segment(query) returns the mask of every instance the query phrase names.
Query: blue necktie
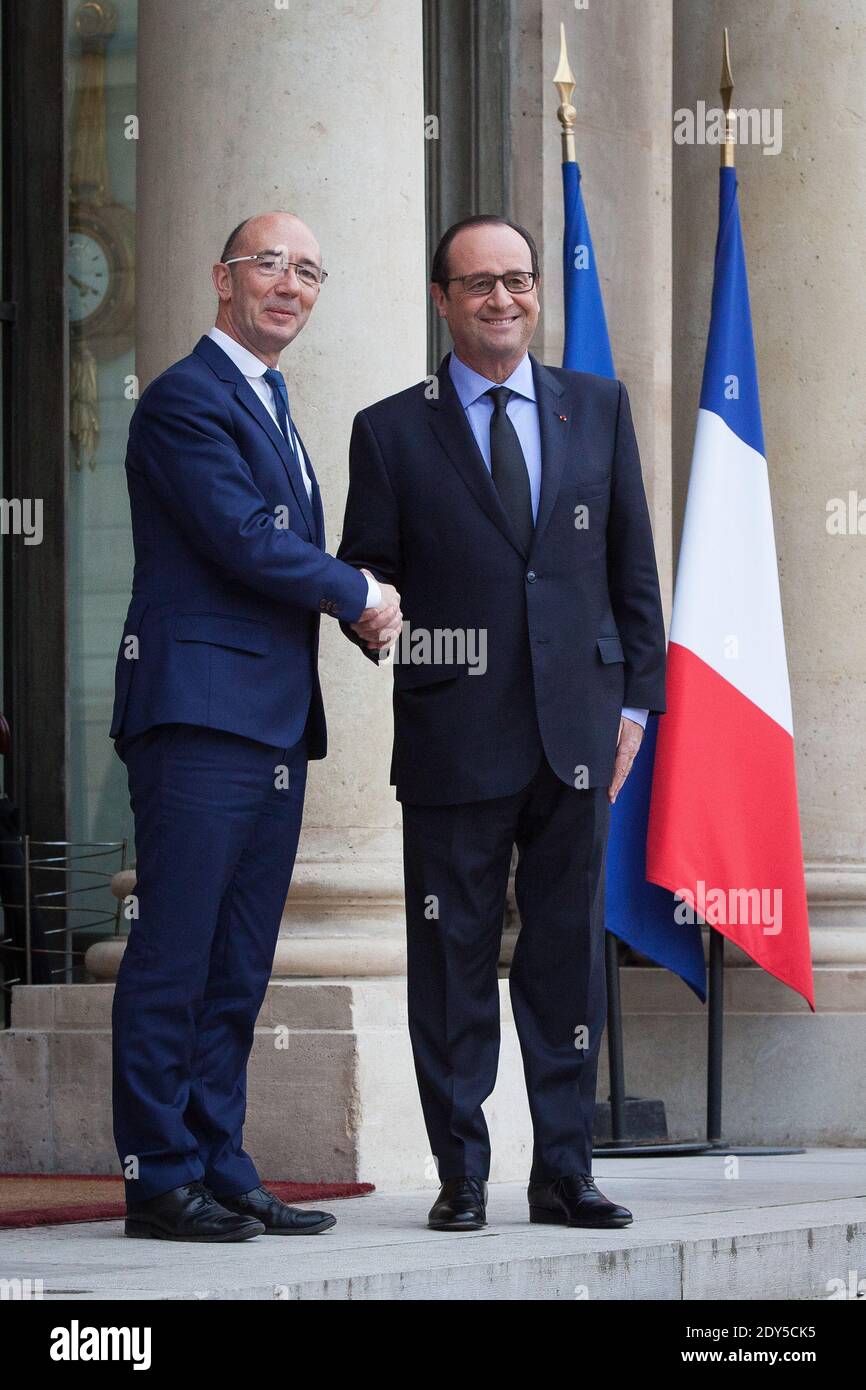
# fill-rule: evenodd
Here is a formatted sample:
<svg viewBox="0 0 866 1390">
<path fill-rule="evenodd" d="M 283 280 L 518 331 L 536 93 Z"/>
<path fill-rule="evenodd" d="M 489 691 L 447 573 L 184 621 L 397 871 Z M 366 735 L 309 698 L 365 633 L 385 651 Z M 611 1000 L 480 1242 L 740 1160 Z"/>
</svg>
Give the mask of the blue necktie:
<svg viewBox="0 0 866 1390">
<path fill-rule="evenodd" d="M 273 368 L 267 368 L 264 374 L 264 378 L 268 383 L 271 389 L 278 421 L 281 430 L 288 443 L 290 449 L 297 460 L 294 442 L 294 433 L 292 428 L 288 394 L 284 378 L 281 372 Z"/>
<path fill-rule="evenodd" d="M 311 536 L 317 533 L 317 524 L 312 496 L 308 494 L 298 451 L 296 447 L 290 412 L 288 393 L 283 376 L 277 369 L 267 368 L 264 374 L 264 378 L 270 386 L 279 425 L 290 449 L 295 472 L 300 489 L 298 496 L 310 528 Z"/>
</svg>

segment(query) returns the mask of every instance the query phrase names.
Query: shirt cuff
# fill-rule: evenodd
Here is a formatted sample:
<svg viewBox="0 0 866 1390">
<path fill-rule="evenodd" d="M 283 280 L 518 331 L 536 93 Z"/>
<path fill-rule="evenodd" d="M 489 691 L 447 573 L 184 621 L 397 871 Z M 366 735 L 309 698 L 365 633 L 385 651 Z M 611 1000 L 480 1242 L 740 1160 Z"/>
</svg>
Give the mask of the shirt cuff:
<svg viewBox="0 0 866 1390">
<path fill-rule="evenodd" d="M 645 728 L 649 711 L 645 709 L 623 708 L 621 712 L 622 716 L 630 719 L 640 724 L 642 728 Z"/>
<path fill-rule="evenodd" d="M 377 581 L 371 575 L 366 575 L 368 590 L 366 607 L 371 608 L 376 608 L 380 606 L 382 602 L 382 595 L 380 587 Z"/>
</svg>

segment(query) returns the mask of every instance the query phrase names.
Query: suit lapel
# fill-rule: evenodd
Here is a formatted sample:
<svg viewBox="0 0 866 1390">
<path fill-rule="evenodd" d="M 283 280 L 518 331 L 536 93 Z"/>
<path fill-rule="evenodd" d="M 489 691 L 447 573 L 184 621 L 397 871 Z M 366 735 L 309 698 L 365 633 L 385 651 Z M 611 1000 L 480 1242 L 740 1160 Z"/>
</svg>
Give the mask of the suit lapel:
<svg viewBox="0 0 866 1390">
<path fill-rule="evenodd" d="M 314 538 L 321 549 L 325 549 L 325 532 L 323 507 L 321 494 L 317 479 L 311 463 L 309 454 L 295 426 L 294 432 L 297 444 L 302 453 L 311 484 L 312 491 L 311 506 L 314 523 Z"/>
<path fill-rule="evenodd" d="M 439 386 L 438 399 L 428 399 L 427 403 L 431 410 L 430 421 L 432 430 L 450 460 L 485 513 L 521 555 L 526 554 L 503 507 L 490 473 L 479 450 L 465 411 L 458 397 L 448 370 L 449 354 L 443 360 L 437 375 Z"/>
<path fill-rule="evenodd" d="M 311 539 L 314 538 L 315 525 L 310 504 L 303 481 L 299 465 L 288 442 L 260 399 L 242 376 L 240 383 L 236 384 L 236 394 L 239 401 L 255 418 L 265 431 L 279 453 L 297 501 L 302 513 Z"/>
<path fill-rule="evenodd" d="M 570 408 L 565 398 L 563 388 L 551 372 L 530 355 L 536 392 L 542 456 L 541 492 L 532 546 L 533 553 L 540 543 L 553 511 L 562 480 L 565 464 L 573 449 L 574 410 Z"/>
<path fill-rule="evenodd" d="M 311 539 L 315 539 L 316 524 L 298 463 L 285 437 L 256 393 L 228 356 L 212 339 L 204 335 L 196 346 L 195 352 L 206 360 L 219 378 L 232 386 L 238 400 L 263 429 L 274 446 L 282 462 Z"/>
</svg>

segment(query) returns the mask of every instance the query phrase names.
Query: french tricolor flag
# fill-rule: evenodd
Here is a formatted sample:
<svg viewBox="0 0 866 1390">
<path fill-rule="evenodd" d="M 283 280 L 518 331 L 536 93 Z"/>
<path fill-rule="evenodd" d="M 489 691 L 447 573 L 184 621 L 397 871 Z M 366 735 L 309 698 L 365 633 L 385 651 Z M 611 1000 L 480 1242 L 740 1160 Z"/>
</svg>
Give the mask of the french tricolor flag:
<svg viewBox="0 0 866 1390">
<path fill-rule="evenodd" d="M 667 714 L 660 716 L 647 841 L 647 879 L 673 892 L 771 974 L 802 995 L 814 1011 L 814 992 L 796 782 L 792 717 L 769 482 L 763 435 L 735 168 L 720 169 L 720 207 L 710 328 L 675 590 L 667 670 Z"/>
</svg>

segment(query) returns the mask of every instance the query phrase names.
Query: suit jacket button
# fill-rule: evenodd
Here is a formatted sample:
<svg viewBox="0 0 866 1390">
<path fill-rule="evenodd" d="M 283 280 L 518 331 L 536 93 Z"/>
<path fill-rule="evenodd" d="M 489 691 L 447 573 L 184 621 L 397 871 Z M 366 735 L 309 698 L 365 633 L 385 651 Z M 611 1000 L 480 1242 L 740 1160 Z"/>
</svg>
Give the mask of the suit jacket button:
<svg viewBox="0 0 866 1390">
<path fill-rule="evenodd" d="M 529 570 L 526 576 L 527 582 L 532 583 L 536 581 L 537 576 L 535 570 Z"/>
<path fill-rule="evenodd" d="M 323 598 L 320 601 L 320 610 L 324 612 L 328 611 L 327 610 L 327 600 Z"/>
</svg>

